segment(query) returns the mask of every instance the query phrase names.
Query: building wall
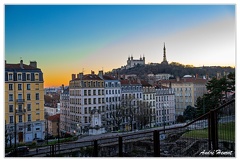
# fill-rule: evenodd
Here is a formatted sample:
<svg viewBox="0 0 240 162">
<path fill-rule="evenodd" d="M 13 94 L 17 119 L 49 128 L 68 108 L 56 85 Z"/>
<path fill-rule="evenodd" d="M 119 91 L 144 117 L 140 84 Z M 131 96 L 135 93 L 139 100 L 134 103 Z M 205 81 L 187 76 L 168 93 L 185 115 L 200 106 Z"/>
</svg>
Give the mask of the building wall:
<svg viewBox="0 0 240 162">
<path fill-rule="evenodd" d="M 166 125 L 170 125 L 175 123 L 175 94 L 174 94 L 172 89 L 167 87 L 163 87 L 165 88 L 157 88 L 156 91 L 156 120 L 157 126 L 163 126 L 165 121 L 165 123 Z"/>
<path fill-rule="evenodd" d="M 196 82 L 192 81 L 194 82 L 187 82 L 173 83 L 172 86 L 173 89 L 176 97 L 176 115 L 183 115 L 183 113 L 188 105 L 194 107 L 196 101 L 198 97 L 203 95 L 203 94 L 207 93 L 206 87 L 206 83 L 200 83 Z"/>
<path fill-rule="evenodd" d="M 91 114 L 91 110 L 95 109 L 100 110 L 101 114 L 105 111 L 104 85 L 104 81 L 96 76 L 97 75 L 91 74 L 93 75 L 88 75 L 80 77 L 79 75 L 77 79 L 70 80 L 69 93 L 70 105 L 69 103 L 70 110 L 71 128 L 71 132 L 75 132 L 80 134 L 87 133 L 88 133 L 88 130 L 91 125 L 91 121 L 92 119 Z M 81 77 L 86 77 L 84 78 Z"/>
<path fill-rule="evenodd" d="M 19 64 L 5 64 L 5 122 L 8 136 L 7 138 L 11 140 L 13 144 L 15 141 L 15 123 L 16 125 L 16 142 L 28 142 L 32 141 L 34 137 L 43 138 L 45 137 L 44 131 L 45 127 L 44 116 L 44 97 L 43 78 L 42 74 L 41 69 L 33 68 L 28 69 L 29 65 L 21 65 L 26 68 L 21 68 Z M 17 76 L 21 74 L 21 79 Z M 12 97 L 10 102 L 10 94 Z M 16 116 L 16 124 L 14 120 Z M 11 75 L 13 76 L 11 80 Z M 10 141 L 7 142 L 10 143 Z"/>
<path fill-rule="evenodd" d="M 135 109 L 139 110 L 138 102 L 139 104 L 143 99 L 143 94 L 142 85 L 138 83 L 133 83 L 129 82 L 129 84 L 124 83 L 124 85 L 121 81 L 122 96 L 122 100 L 121 107 L 122 105 L 124 107 L 123 103 L 126 102 L 128 102 L 128 106 L 127 104 L 126 109 L 134 108 Z M 137 128 L 138 122 L 137 124 L 134 116 L 133 119 L 128 119 L 130 118 L 126 117 L 123 120 L 122 125 L 122 129 L 126 131 L 133 130 L 134 130 Z M 125 110 L 129 112 L 131 110 Z M 130 120 L 132 120 L 133 123 L 132 124 Z M 129 105 L 130 104 L 132 105 Z"/>
<path fill-rule="evenodd" d="M 148 109 L 149 107 L 151 114 L 150 112 L 151 116 L 150 123 L 152 123 L 147 126 L 151 127 L 155 126 L 156 122 L 156 113 L 155 115 L 156 111 L 156 93 L 155 88 L 151 86 L 152 87 L 145 86 L 147 87 L 143 86 L 143 102 L 146 102 L 148 106 L 149 105 Z"/>
<path fill-rule="evenodd" d="M 104 118 L 102 118 L 104 122 L 105 128 L 106 126 L 106 131 L 114 131 L 114 125 L 116 124 L 114 120 L 113 114 L 117 112 L 116 111 L 117 107 L 120 107 L 121 103 L 121 85 L 119 80 L 104 80 L 105 84 L 105 92 L 106 110 L 104 114 Z"/>
</svg>

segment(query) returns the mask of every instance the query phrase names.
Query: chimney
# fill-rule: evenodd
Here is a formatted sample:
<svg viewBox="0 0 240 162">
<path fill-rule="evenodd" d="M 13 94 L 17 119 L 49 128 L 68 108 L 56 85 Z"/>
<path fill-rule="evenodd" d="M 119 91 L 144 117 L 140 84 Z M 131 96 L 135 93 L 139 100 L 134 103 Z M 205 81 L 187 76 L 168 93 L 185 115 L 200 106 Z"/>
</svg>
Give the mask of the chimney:
<svg viewBox="0 0 240 162">
<path fill-rule="evenodd" d="M 35 67 L 33 68 L 37 68 L 37 62 L 35 61 L 30 61 L 30 66 Z"/>
<path fill-rule="evenodd" d="M 94 75 L 94 71 L 91 70 L 91 74 Z"/>
<path fill-rule="evenodd" d="M 198 78 L 198 74 L 196 74 L 196 78 Z"/>
<path fill-rule="evenodd" d="M 79 73 L 79 77 L 82 81 L 83 77 L 83 73 Z"/>
<path fill-rule="evenodd" d="M 23 60 L 20 60 L 20 66 L 23 70 Z"/>
<path fill-rule="evenodd" d="M 62 84 L 62 94 L 64 90 L 64 84 Z"/>
<path fill-rule="evenodd" d="M 98 74 L 98 75 L 102 80 L 103 78 L 103 70 L 100 70 Z"/>
<path fill-rule="evenodd" d="M 76 74 L 72 74 L 72 80 L 74 80 L 76 78 Z"/>
<path fill-rule="evenodd" d="M 6 66 L 7 62 L 5 59 L 5 64 Z"/>
</svg>

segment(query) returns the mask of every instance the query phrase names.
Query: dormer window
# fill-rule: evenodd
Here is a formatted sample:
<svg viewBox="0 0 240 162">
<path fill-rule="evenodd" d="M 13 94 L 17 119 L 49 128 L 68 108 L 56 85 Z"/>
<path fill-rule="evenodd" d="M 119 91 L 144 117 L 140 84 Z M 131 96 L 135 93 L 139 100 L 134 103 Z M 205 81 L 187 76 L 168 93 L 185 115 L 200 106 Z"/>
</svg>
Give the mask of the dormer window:
<svg viewBox="0 0 240 162">
<path fill-rule="evenodd" d="M 27 76 L 27 80 L 30 80 L 31 79 L 30 75 L 31 76 L 30 74 L 25 75 Z"/>
<path fill-rule="evenodd" d="M 18 80 L 22 80 L 22 74 L 17 74 Z"/>
<path fill-rule="evenodd" d="M 8 77 L 9 80 L 13 80 L 13 74 L 11 72 Z"/>
<path fill-rule="evenodd" d="M 35 80 L 38 81 L 39 80 L 39 76 L 38 73 L 35 73 Z"/>
</svg>

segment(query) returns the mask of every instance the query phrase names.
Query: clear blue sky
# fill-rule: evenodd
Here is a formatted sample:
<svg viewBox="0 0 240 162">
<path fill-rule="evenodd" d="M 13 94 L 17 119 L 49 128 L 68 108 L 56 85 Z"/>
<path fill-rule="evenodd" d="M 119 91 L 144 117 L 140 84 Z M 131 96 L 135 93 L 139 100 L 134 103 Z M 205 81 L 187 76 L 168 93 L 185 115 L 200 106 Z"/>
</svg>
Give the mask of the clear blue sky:
<svg viewBox="0 0 240 162">
<path fill-rule="evenodd" d="M 5 5 L 5 59 L 10 63 L 17 63 L 22 58 L 27 65 L 30 60 L 36 60 L 39 67 L 43 70 L 45 81 L 45 86 L 59 86 L 63 83 L 67 85 L 72 73 L 78 73 L 84 70 L 84 73 L 88 73 L 92 70 L 97 71 L 103 69 L 106 71 L 126 65 L 127 58 L 131 55 L 137 59 L 141 56 L 146 56 L 146 62 L 160 63 L 162 60 L 164 42 L 166 43 L 167 53 L 167 60 L 170 62 L 179 62 L 183 64 L 190 64 L 196 66 L 208 65 L 235 66 L 235 36 L 236 32 L 235 11 L 235 5 Z"/>
</svg>

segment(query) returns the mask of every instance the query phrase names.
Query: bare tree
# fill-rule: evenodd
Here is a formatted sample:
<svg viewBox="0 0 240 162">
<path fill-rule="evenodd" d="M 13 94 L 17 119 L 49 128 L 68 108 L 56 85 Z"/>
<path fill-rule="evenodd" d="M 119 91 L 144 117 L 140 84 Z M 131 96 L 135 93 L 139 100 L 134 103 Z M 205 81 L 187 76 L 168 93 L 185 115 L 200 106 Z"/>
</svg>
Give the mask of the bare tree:
<svg viewBox="0 0 240 162">
<path fill-rule="evenodd" d="M 148 124 L 150 128 L 151 126 L 151 122 L 155 119 L 152 117 L 154 117 L 153 115 L 154 113 L 151 108 L 151 106 L 148 102 L 144 101 L 146 102 L 139 102 L 139 108 L 137 113 L 136 114 L 136 119 L 139 124 L 140 124 L 140 128 L 142 129 L 146 127 Z"/>
</svg>

